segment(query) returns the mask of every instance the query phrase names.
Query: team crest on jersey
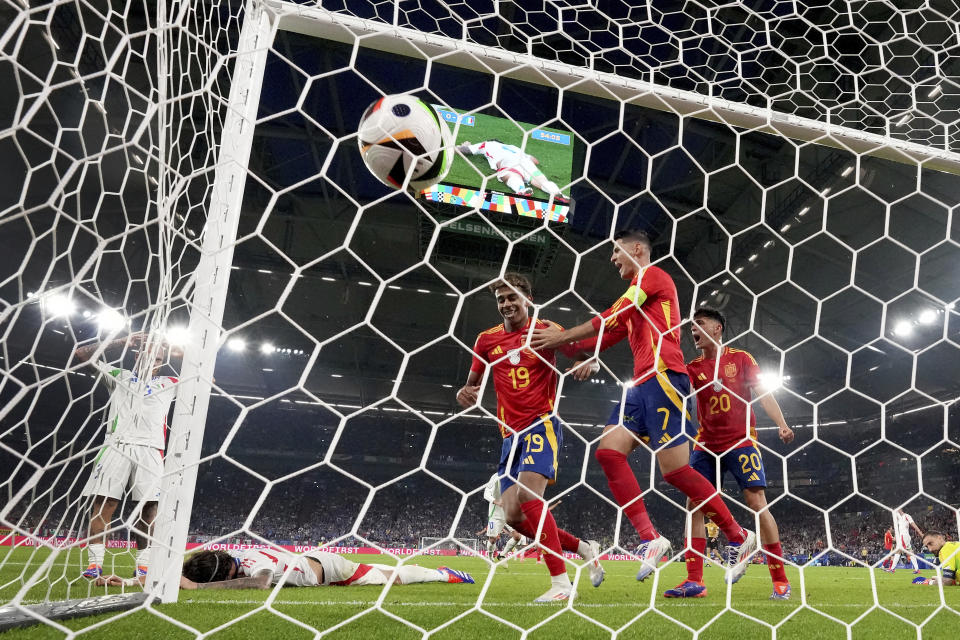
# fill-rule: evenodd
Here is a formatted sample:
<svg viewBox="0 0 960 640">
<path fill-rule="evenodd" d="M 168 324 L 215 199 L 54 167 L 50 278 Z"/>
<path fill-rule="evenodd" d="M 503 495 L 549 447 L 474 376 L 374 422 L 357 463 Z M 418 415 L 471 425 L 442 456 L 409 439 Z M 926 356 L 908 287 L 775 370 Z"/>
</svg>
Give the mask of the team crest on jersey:
<svg viewBox="0 0 960 640">
<path fill-rule="evenodd" d="M 737 372 L 737 368 L 736 364 L 731 362 L 732 363 L 727 363 L 724 367 L 724 373 L 725 377 L 732 378 L 736 376 Z"/>
<path fill-rule="evenodd" d="M 519 364 L 521 360 L 520 350 L 515 349 L 508 352 L 508 359 L 510 364 L 515 365 Z"/>
</svg>

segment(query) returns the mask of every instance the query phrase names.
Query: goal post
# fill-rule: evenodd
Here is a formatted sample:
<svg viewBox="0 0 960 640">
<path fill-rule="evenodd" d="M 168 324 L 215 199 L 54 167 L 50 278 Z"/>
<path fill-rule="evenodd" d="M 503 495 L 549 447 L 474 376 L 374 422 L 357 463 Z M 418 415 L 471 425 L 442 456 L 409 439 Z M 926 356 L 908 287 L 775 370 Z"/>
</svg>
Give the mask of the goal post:
<svg viewBox="0 0 960 640">
<path fill-rule="evenodd" d="M 269 48 L 272 26 L 269 14 L 254 0 L 249 0 L 246 5 L 219 148 L 207 219 L 203 234 L 200 258 L 195 273 L 188 331 L 190 348 L 185 350 L 181 375 L 183 380 L 175 407 L 165 462 L 163 481 L 155 526 L 154 557 L 146 580 L 153 597 L 165 603 L 177 602 L 181 568 L 192 510 L 199 461 L 218 351 L 224 339 L 222 323 L 252 143 L 264 68 Z"/>
</svg>

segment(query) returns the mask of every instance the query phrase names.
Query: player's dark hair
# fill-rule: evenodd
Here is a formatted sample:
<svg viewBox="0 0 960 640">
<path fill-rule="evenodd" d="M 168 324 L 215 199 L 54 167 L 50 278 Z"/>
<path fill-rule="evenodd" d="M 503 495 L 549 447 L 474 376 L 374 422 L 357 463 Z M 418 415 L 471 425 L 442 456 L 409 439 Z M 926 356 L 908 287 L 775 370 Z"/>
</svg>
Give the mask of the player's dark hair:
<svg viewBox="0 0 960 640">
<path fill-rule="evenodd" d="M 704 317 L 713 320 L 721 325 L 721 334 L 724 328 L 725 330 L 726 322 L 725 318 L 721 312 L 715 309 L 708 307 L 698 307 L 694 313 L 694 319 L 701 317 Z"/>
<path fill-rule="evenodd" d="M 637 242 L 645 245 L 652 254 L 652 242 L 650 236 L 643 229 L 622 229 L 614 234 L 613 240 L 623 240 Z"/>
<path fill-rule="evenodd" d="M 234 563 L 233 558 L 227 551 L 211 551 L 207 550 L 194 553 L 183 563 L 182 575 L 194 582 L 203 583 L 222 581 L 228 579 L 230 572 L 230 568 Z"/>
<path fill-rule="evenodd" d="M 947 535 L 943 532 L 936 530 L 929 530 L 925 532 L 921 538 L 921 540 L 927 536 L 940 536 L 946 539 Z"/>
<path fill-rule="evenodd" d="M 497 290 L 504 287 L 510 286 L 524 294 L 527 299 L 532 299 L 532 287 L 529 279 L 519 273 L 511 272 L 506 272 L 502 279 L 496 281 L 489 286 L 489 291 L 495 295 Z"/>
</svg>

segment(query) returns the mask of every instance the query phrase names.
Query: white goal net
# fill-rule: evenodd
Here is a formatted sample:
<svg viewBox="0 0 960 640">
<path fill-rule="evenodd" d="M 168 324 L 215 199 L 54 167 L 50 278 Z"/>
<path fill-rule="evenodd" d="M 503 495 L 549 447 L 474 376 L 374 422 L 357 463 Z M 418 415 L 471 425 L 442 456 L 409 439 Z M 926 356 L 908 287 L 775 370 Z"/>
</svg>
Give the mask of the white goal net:
<svg viewBox="0 0 960 640">
<path fill-rule="evenodd" d="M 0 586 L 0 627 L 44 624 L 66 634 L 84 630 L 124 633 L 145 625 L 198 637 L 226 629 L 395 636 L 684 633 L 693 637 L 850 637 L 857 634 L 948 637 L 960 614 L 956 588 L 883 573 L 895 555 L 926 579 L 949 577 L 917 532 L 960 536 L 960 314 L 960 129 L 960 15 L 951 2 L 805 1 L 593 3 L 568 0 L 286 2 L 278 0 L 8 0 L 0 5 L 0 212 Z M 493 379 L 484 377 L 477 407 L 461 409 L 455 398 L 470 369 L 476 335 L 502 321 L 488 286 L 510 271 L 532 281 L 536 315 L 572 328 L 608 308 L 627 288 L 609 261 L 616 231 L 642 229 L 652 240 L 652 259 L 677 285 L 685 360 L 697 357 L 691 331 L 695 308 L 716 308 L 726 317 L 724 344 L 751 352 L 796 439 L 785 444 L 761 400 L 754 398 L 770 514 L 776 517 L 792 598 L 771 603 L 768 567 L 753 565 L 742 583 L 725 585 L 707 549 L 708 598 L 680 603 L 660 596 L 683 577 L 687 498 L 664 480 L 648 447 L 629 456 L 650 515 L 674 550 L 645 583 L 635 582 L 639 537 L 595 458 L 602 430 L 632 380 L 633 360 L 625 343 L 600 353 L 600 372 L 577 382 L 560 359 L 556 412 L 564 425 L 556 482 L 545 490 L 558 526 L 600 545 L 608 577 L 594 590 L 578 554 L 564 554 L 577 595 L 559 605 L 527 606 L 549 584 L 546 567 L 492 562 L 481 556 L 491 511 L 483 492 L 502 454 Z M 444 180 L 416 197 L 386 188 L 367 171 L 357 151 L 356 127 L 367 105 L 388 94 L 415 94 L 446 120 L 458 144 L 496 140 L 523 148 L 561 192 L 553 196 L 532 182 L 515 191 L 480 158 L 458 154 Z M 183 596 L 180 575 L 185 553 L 255 549 L 300 554 L 321 549 L 362 564 L 447 565 L 472 574 L 475 586 L 367 586 Z M 135 477 L 147 439 L 121 437 L 126 421 L 163 428 L 156 483 Z M 95 483 L 109 453 L 131 468 L 111 501 Z M 735 518 L 753 530 L 761 523 L 730 479 L 721 488 Z M 910 513 L 916 528 L 897 529 L 896 511 Z M 124 577 L 123 584 L 97 584 L 99 574 Z M 913 554 L 899 553 L 910 530 Z"/>
</svg>

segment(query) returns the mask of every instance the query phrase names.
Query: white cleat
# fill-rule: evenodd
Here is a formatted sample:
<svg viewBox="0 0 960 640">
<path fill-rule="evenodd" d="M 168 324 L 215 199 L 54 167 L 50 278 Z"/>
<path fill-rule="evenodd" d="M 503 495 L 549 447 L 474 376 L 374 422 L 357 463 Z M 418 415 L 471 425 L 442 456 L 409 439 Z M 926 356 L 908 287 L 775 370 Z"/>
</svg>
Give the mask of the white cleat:
<svg viewBox="0 0 960 640">
<path fill-rule="evenodd" d="M 589 548 L 589 556 L 584 558 L 587 562 L 589 570 L 590 580 L 593 587 L 599 587 L 604 579 L 605 571 L 599 561 L 600 553 L 600 546 L 597 541 L 591 540 L 586 542 Z"/>
<path fill-rule="evenodd" d="M 757 535 L 749 530 L 744 541 L 741 545 L 727 545 L 725 554 L 728 566 L 727 572 L 725 578 L 725 582 L 729 584 L 733 584 L 739 581 L 747 571 L 750 557 L 758 548 L 759 539 Z"/>
<path fill-rule="evenodd" d="M 640 558 L 642 565 L 636 576 L 637 581 L 642 581 L 655 571 L 660 560 L 664 555 L 668 554 L 671 549 L 671 544 L 663 535 L 642 544 L 638 547 L 636 553 Z"/>
<path fill-rule="evenodd" d="M 574 594 L 572 584 L 571 586 L 561 587 L 554 586 L 545 593 L 534 600 L 534 603 L 543 603 L 564 602 L 574 597 Z"/>
</svg>

